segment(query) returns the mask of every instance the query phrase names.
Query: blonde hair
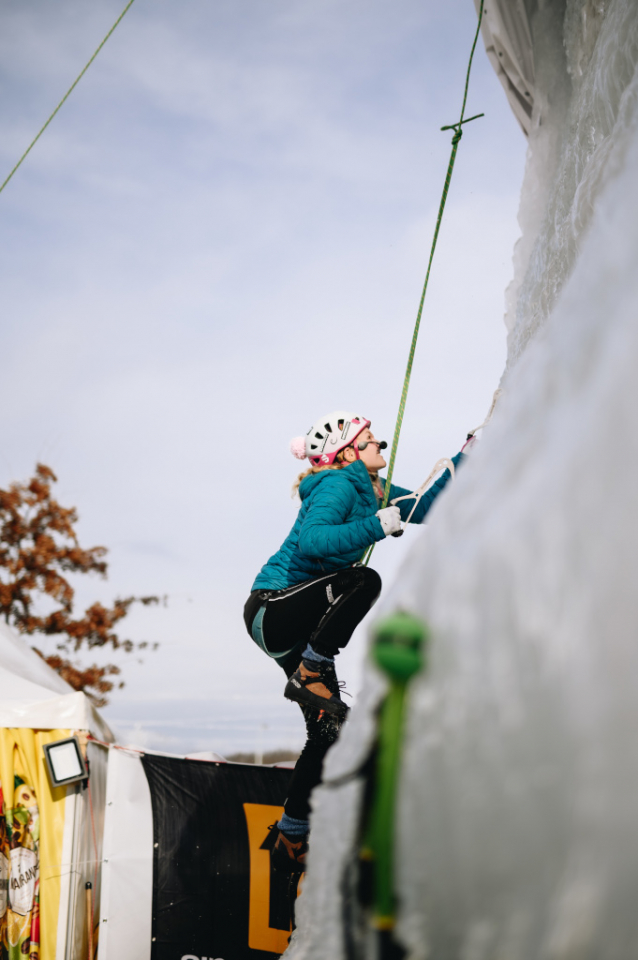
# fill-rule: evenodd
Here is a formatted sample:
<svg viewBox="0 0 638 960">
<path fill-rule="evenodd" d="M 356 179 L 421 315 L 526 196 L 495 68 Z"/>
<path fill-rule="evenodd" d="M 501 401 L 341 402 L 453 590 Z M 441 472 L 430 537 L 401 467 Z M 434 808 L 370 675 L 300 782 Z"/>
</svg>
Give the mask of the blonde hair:
<svg viewBox="0 0 638 960">
<path fill-rule="evenodd" d="M 292 486 L 291 496 L 293 499 L 298 495 L 301 482 L 307 477 L 322 471 L 329 470 L 339 470 L 348 464 L 343 462 L 342 451 L 337 454 L 336 460 L 332 464 L 312 466 L 299 474 Z"/>
</svg>

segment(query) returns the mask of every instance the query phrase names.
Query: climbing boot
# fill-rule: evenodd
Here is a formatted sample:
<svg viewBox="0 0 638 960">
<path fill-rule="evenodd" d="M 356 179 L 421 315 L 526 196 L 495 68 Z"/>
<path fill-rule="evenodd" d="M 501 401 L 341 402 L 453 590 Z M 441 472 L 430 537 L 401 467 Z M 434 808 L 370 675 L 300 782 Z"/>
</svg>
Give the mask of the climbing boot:
<svg viewBox="0 0 638 960">
<path fill-rule="evenodd" d="M 297 670 L 289 679 L 284 692 L 284 696 L 292 701 L 342 719 L 347 715 L 348 708 L 340 697 L 340 685 L 336 675 L 334 665 L 327 661 L 302 660 Z"/>
<path fill-rule="evenodd" d="M 289 836 L 274 824 L 269 829 L 277 836 L 271 848 L 271 862 L 273 869 L 283 873 L 303 873 L 306 868 L 306 857 L 308 849 L 308 834 L 300 836 Z"/>
</svg>

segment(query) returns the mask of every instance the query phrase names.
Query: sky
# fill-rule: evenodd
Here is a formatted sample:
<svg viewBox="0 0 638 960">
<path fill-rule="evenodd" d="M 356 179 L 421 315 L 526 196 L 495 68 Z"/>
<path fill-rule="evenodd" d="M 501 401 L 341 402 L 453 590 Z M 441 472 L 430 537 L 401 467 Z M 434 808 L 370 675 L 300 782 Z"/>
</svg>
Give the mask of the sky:
<svg viewBox="0 0 638 960">
<path fill-rule="evenodd" d="M 103 712 L 121 742 L 178 753 L 299 747 L 304 729 L 298 709 L 283 699 L 283 672 L 252 643 L 243 626 L 242 609 L 258 570 L 283 542 L 298 509 L 289 492 L 299 466 L 287 444 L 331 409 L 351 409 L 371 419 L 375 435 L 391 440 L 412 332 L 450 149 L 450 135 L 439 128 L 458 119 L 476 14 L 471 0 L 342 1 L 246 0 L 137 0 L 0 198 L 0 297 L 1 351 L 0 486 L 28 478 L 39 460 L 55 469 L 60 502 L 78 507 L 80 543 L 109 547 L 109 580 L 75 580 L 79 606 L 120 596 L 156 594 L 168 599 L 160 607 L 135 609 L 123 624 L 122 636 L 159 643 L 157 651 L 117 655 L 125 683 Z M 504 291 L 510 279 L 526 143 L 479 41 L 466 114 L 486 113 L 464 130 L 430 282 L 394 478 L 411 489 L 421 484 L 438 458 L 457 453 L 468 430 L 483 421 L 505 362 Z M 124 7 L 113 0 L 5 0 L 0 11 L 0 182 L 7 174 Z M 376 547 L 373 564 L 387 585 L 425 526 Z M 365 622 L 340 658 L 339 673 L 356 695 L 365 648 Z"/>
</svg>

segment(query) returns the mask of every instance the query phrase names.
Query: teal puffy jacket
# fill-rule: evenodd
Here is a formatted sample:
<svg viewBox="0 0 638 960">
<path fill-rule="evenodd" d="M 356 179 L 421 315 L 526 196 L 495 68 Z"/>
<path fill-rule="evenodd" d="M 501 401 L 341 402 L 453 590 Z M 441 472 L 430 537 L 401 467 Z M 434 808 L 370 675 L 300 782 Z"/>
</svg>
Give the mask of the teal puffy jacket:
<svg viewBox="0 0 638 960">
<path fill-rule="evenodd" d="M 360 459 L 339 470 L 326 470 L 307 476 L 300 485 L 299 492 L 302 503 L 292 530 L 279 550 L 262 568 L 253 585 L 252 590 L 264 589 L 275 590 L 287 588 L 312 578 L 350 566 L 358 561 L 367 547 L 385 537 L 379 519 L 375 515 L 380 506 L 374 491 L 366 466 Z M 421 523 L 437 495 L 442 491 L 450 478 L 448 470 L 424 494 L 410 520 L 414 523 Z M 398 504 L 404 522 L 415 503 L 413 499 Z M 412 492 L 391 484 L 390 500 Z M 464 455 L 458 453 L 453 461 L 456 467 Z"/>
</svg>

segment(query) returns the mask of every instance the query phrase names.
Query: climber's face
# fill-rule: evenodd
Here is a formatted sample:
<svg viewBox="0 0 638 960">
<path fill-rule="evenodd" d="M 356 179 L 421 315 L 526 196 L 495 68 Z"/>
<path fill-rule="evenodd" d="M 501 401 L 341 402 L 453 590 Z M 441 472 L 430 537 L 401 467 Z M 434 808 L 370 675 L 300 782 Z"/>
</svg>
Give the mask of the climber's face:
<svg viewBox="0 0 638 960">
<path fill-rule="evenodd" d="M 386 462 L 380 451 L 379 447 L 380 441 L 376 440 L 371 430 L 367 427 L 359 435 L 352 445 L 346 448 L 343 452 L 343 462 L 348 463 L 355 462 L 357 458 L 362 460 L 370 473 L 375 474 L 386 466 Z M 359 454 L 358 458 L 354 448 L 356 446 Z"/>
<path fill-rule="evenodd" d="M 386 461 L 380 452 L 379 443 L 375 438 L 371 430 L 367 427 L 359 436 L 355 442 L 359 448 L 359 456 L 366 466 L 369 472 L 376 473 L 387 465 Z"/>
</svg>

